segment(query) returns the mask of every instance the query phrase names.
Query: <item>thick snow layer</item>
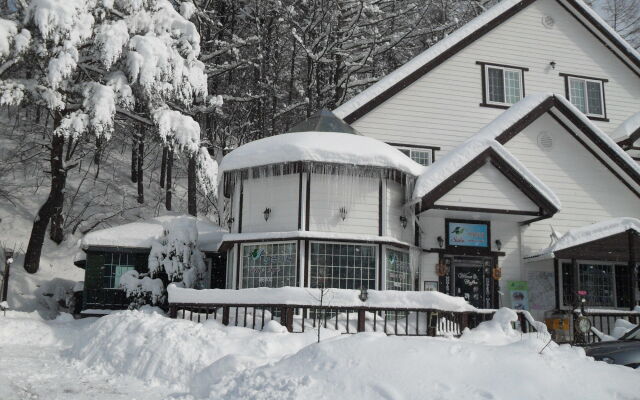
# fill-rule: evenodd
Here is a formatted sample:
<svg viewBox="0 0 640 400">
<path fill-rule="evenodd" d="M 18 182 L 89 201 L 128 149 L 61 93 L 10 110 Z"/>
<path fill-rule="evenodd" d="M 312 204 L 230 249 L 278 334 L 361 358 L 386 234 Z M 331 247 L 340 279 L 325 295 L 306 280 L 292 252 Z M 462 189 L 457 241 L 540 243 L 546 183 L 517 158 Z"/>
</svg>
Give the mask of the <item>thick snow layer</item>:
<svg viewBox="0 0 640 400">
<path fill-rule="evenodd" d="M 640 112 L 637 112 L 630 117 L 621 124 L 613 133 L 611 137 L 617 142 L 619 142 L 630 138 L 631 135 L 639 130 L 640 130 Z"/>
<path fill-rule="evenodd" d="M 273 136 L 248 143 L 237 148 L 223 158 L 220 167 L 223 172 L 272 164 L 302 161 L 311 161 L 352 165 L 381 167 L 395 169 L 416 176 L 423 172 L 423 167 L 392 146 L 375 139 L 358 135 L 332 132 L 297 132 Z"/>
<path fill-rule="evenodd" d="M 593 224 L 570 230 L 566 233 L 555 243 L 549 247 L 536 252 L 527 258 L 552 257 L 555 251 L 561 250 L 594 241 L 625 232 L 629 230 L 634 230 L 640 233 L 640 220 L 635 218 L 625 217 L 620 217 L 603 221 Z"/>
<path fill-rule="evenodd" d="M 307 231 L 290 231 L 288 232 L 266 232 L 244 233 L 225 233 L 222 239 L 222 243 L 229 242 L 264 240 L 273 240 L 293 238 L 320 239 L 349 240 L 375 243 L 379 242 L 407 246 L 411 244 L 403 242 L 393 237 L 387 236 L 333 232 Z"/>
<path fill-rule="evenodd" d="M 256 288 L 235 290 L 227 289 L 210 289 L 200 290 L 179 288 L 174 285 L 169 285 L 168 289 L 169 302 L 174 303 L 244 304 L 266 304 L 319 305 L 320 289 L 292 287 L 274 288 Z M 469 304 L 461 297 L 455 297 L 436 292 L 394 291 L 390 290 L 382 291 L 368 290 L 368 299 L 364 302 L 359 299 L 360 291 L 344 289 L 336 290 L 328 289 L 323 300 L 323 304 L 339 307 L 384 307 L 407 308 L 430 308 L 448 311 L 477 311 L 477 309 Z"/>
<path fill-rule="evenodd" d="M 95 246 L 124 247 L 151 248 L 152 244 L 160 238 L 164 232 L 164 228 L 163 224 L 170 224 L 193 223 L 194 217 L 179 215 L 167 215 L 146 220 L 112 227 L 91 232 L 84 236 L 82 240 L 82 247 Z M 216 251 L 225 231 L 220 227 L 202 219 L 197 219 L 198 239 L 198 246 L 201 251 Z"/>
<path fill-rule="evenodd" d="M 460 339 L 409 337 L 389 337 L 379 333 L 335 336 L 331 330 L 323 330 L 321 344 L 315 343 L 316 332 L 311 330 L 305 334 L 289 334 L 274 320 L 261 332 L 243 328 L 226 327 L 212 320 L 200 324 L 184 320 L 172 320 L 149 309 L 142 311 L 121 311 L 96 319 L 73 320 L 68 314 L 53 321 L 46 321 L 33 314 L 8 311 L 6 319 L 0 315 L 0 352 L 3 364 L 0 370 L 0 399 L 126 400 L 188 399 L 308 399 L 345 398 L 354 400 L 411 399 L 573 399 L 636 399 L 640 389 L 639 371 L 594 360 L 585 356 L 583 349 L 548 342 L 548 335 L 516 333 L 503 322 L 509 319 L 508 310 L 499 315 L 490 334 L 480 339 L 470 331 Z"/>
<path fill-rule="evenodd" d="M 445 38 L 441 40 L 400 67 L 351 99 L 333 111 L 339 118 L 344 118 L 355 111 L 429 62 L 452 47 L 468 37 L 480 28 L 488 23 L 520 2 L 520 0 L 502 0 L 496 5 L 466 24 L 461 27 Z"/>
</svg>

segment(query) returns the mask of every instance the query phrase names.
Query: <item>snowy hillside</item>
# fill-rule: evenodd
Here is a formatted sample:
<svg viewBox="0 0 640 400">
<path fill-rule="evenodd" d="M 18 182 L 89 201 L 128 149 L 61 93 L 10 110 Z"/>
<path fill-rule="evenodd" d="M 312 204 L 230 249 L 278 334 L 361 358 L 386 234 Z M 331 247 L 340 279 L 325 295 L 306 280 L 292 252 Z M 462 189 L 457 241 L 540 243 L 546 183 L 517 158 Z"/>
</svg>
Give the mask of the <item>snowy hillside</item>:
<svg viewBox="0 0 640 400">
<path fill-rule="evenodd" d="M 9 312 L 6 317 L 0 316 L 0 348 L 4 373 L 0 375 L 0 398 L 7 400 L 44 398 L 76 400 L 97 399 L 176 399 L 187 400 L 210 399 L 310 399 L 345 398 L 356 400 L 443 398 L 468 399 L 636 399 L 640 389 L 640 371 L 596 361 L 584 355 L 583 349 L 548 342 L 546 335 L 517 333 L 507 323 L 512 311 L 502 310 L 495 319 L 465 333 L 461 339 L 404 337 L 391 337 L 373 333 L 332 337 L 329 331 L 322 333 L 326 339 L 317 345 L 313 330 L 303 334 L 292 334 L 273 321 L 261 332 L 243 328 L 226 327 L 212 320 L 201 324 L 184 320 L 171 320 L 147 308 L 143 311 L 123 311 L 97 319 L 73 320 L 66 314 L 53 321 L 45 321 L 35 314 Z"/>
</svg>

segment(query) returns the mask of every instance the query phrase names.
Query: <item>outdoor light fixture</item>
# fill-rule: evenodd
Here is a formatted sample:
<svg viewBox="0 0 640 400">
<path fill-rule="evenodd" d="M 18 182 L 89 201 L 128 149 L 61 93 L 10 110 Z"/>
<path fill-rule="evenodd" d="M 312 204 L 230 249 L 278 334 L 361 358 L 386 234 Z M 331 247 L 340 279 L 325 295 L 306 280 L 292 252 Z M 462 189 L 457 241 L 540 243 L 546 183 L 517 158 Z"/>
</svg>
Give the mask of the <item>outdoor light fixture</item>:
<svg viewBox="0 0 640 400">
<path fill-rule="evenodd" d="M 363 302 L 366 302 L 368 298 L 368 294 L 367 289 L 368 288 L 362 287 L 360 289 L 359 299 Z"/>
<path fill-rule="evenodd" d="M 339 210 L 339 214 L 341 218 L 343 221 L 345 220 L 347 215 L 347 211 L 345 207 L 341 207 Z"/>
<path fill-rule="evenodd" d="M 228 230 L 229 229 L 230 231 L 232 227 L 235 220 L 235 218 L 231 217 L 227 219 Z"/>
<path fill-rule="evenodd" d="M 266 222 L 269 218 L 271 213 L 271 209 L 267 207 L 263 212 L 264 218 Z"/>
<path fill-rule="evenodd" d="M 440 248 L 443 248 L 444 244 L 444 238 L 443 240 L 442 236 L 438 236 L 437 239 L 438 244 Z"/>
<path fill-rule="evenodd" d="M 496 241 L 495 239 L 495 244 L 498 251 L 500 251 L 502 246 L 502 244 L 501 240 L 497 239 Z"/>
<path fill-rule="evenodd" d="M 408 222 L 407 218 L 403 215 L 402 215 L 398 218 L 400 219 L 400 223 L 404 230 L 405 227 L 406 228 Z"/>
<path fill-rule="evenodd" d="M 552 69 L 555 69 L 556 65 L 556 62 L 554 61 L 552 61 L 548 64 L 550 65 Z"/>
</svg>

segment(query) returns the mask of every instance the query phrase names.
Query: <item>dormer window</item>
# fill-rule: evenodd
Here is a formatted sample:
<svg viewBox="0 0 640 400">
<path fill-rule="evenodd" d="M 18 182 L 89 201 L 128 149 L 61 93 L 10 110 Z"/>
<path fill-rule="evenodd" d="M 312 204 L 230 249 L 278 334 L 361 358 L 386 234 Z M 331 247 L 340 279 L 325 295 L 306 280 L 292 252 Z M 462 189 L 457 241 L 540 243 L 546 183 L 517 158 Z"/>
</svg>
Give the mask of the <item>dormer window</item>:
<svg viewBox="0 0 640 400">
<path fill-rule="evenodd" d="M 588 117 L 597 120 L 606 120 L 606 115 L 604 91 L 603 83 L 608 81 L 604 79 L 591 78 L 582 76 L 574 76 L 566 74 L 561 74 L 565 79 L 565 88 L 566 96 L 571 103 Z"/>
<path fill-rule="evenodd" d="M 503 108 L 507 108 L 511 105 L 516 103 L 524 97 L 524 71 L 529 70 L 526 68 L 496 64 L 492 64 L 481 62 L 476 63 L 482 67 L 482 78 L 483 102 L 479 105 L 484 106 Z"/>
</svg>

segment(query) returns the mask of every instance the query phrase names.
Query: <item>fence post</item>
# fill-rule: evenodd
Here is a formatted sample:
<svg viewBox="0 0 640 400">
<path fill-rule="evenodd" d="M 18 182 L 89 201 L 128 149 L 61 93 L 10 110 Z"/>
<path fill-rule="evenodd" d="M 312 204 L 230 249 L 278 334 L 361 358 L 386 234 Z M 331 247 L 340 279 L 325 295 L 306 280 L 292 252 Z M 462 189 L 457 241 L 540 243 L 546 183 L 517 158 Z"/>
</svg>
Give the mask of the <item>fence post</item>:
<svg viewBox="0 0 640 400">
<path fill-rule="evenodd" d="M 360 309 L 359 311 L 358 309 L 357 324 L 357 332 L 364 332 L 365 330 L 365 311 L 364 309 Z"/>
<path fill-rule="evenodd" d="M 469 315 L 467 312 L 463 312 L 465 313 L 462 313 L 460 323 L 460 333 L 462 333 L 468 326 L 469 328 Z"/>
<path fill-rule="evenodd" d="M 429 311 L 427 313 L 427 336 L 435 337 L 437 333 L 437 331 L 438 317 L 439 317 L 437 312 Z"/>
<path fill-rule="evenodd" d="M 290 307 L 282 307 L 281 312 L 281 324 L 286 327 L 286 328 L 288 332 L 292 332 L 293 330 L 293 315 L 294 309 Z"/>
<path fill-rule="evenodd" d="M 173 304 L 170 304 L 169 307 L 169 317 L 173 319 L 176 319 L 177 317 L 177 305 Z"/>
<path fill-rule="evenodd" d="M 222 321 L 223 325 L 229 325 L 229 306 L 225 305 L 223 308 Z"/>
<path fill-rule="evenodd" d="M 519 320 L 522 333 L 528 333 L 529 329 L 528 328 L 528 321 L 525 316 L 523 312 L 519 312 L 518 314 L 518 318 Z"/>
</svg>

